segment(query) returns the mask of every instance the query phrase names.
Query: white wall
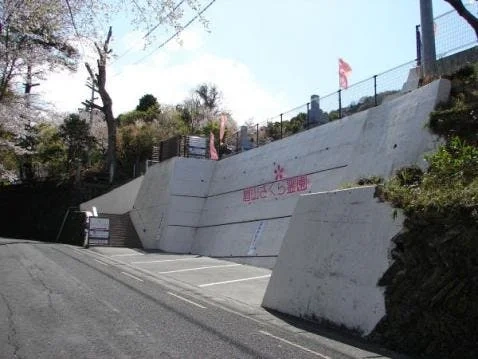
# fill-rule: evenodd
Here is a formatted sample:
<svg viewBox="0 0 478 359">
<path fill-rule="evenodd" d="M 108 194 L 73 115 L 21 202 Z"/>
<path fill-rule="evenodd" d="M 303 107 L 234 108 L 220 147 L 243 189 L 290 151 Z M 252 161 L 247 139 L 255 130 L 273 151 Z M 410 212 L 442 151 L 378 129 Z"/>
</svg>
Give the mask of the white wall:
<svg viewBox="0 0 478 359">
<path fill-rule="evenodd" d="M 155 249 L 163 232 L 166 227 L 168 217 L 167 217 L 170 199 L 169 186 L 172 171 L 175 159 L 174 158 L 149 167 L 147 172 L 144 176 L 143 183 L 139 191 L 132 210 L 130 212 L 130 217 L 144 248 L 148 248 Z"/>
<path fill-rule="evenodd" d="M 379 176 L 386 178 L 392 175 L 393 171 L 406 165 L 427 166 L 422 156 L 436 147 L 439 140 L 427 130 L 426 125 L 430 113 L 438 103 L 447 100 L 451 84 L 446 80 L 440 80 L 374 108 L 353 115 L 220 161 L 216 165 L 192 249 L 193 253 L 216 256 L 247 256 L 250 244 L 255 235 L 259 223 L 264 220 L 264 230 L 259 234 L 257 255 L 277 255 L 291 215 L 296 205 L 299 194 L 337 189 L 362 177 Z M 283 174 L 285 178 L 307 174 L 309 183 L 306 191 L 280 196 L 274 196 L 245 203 L 243 197 L 245 188 L 265 184 L 269 186 L 275 179 L 274 169 L 279 165 L 284 168 Z M 240 257 L 239 261 L 270 267 L 274 261 L 257 258 L 253 263 Z"/>
<path fill-rule="evenodd" d="M 217 162 L 185 158 L 174 158 L 149 168 L 139 190 L 130 216 L 144 247 L 176 252 L 229 257 L 233 260 L 274 269 L 263 303 L 266 307 L 310 319 L 324 319 L 368 334 L 385 313 L 383 293 L 376 283 L 389 264 L 390 239 L 401 230 L 402 216 L 393 219 L 393 209 L 373 197 L 374 188 L 366 188 L 320 193 L 337 189 L 362 177 L 379 176 L 387 178 L 397 169 L 414 164 L 425 168 L 424 154 L 435 149 L 439 141 L 426 127 L 429 116 L 437 104 L 448 99 L 451 84 L 446 80 L 439 80 L 387 102 L 382 105 Z"/>
<path fill-rule="evenodd" d="M 85 211 L 91 211 L 93 206 L 97 208 L 98 213 L 119 214 L 124 214 L 131 210 L 143 180 L 143 175 L 103 195 L 86 202 L 80 204 L 80 210 Z"/>
<path fill-rule="evenodd" d="M 208 190 L 214 165 L 213 161 L 185 158 L 173 158 L 149 168 L 144 179 L 144 183 L 139 192 L 130 216 L 137 232 L 145 248 L 160 249 L 171 252 L 187 253 L 191 251 L 192 242 Z"/>
<path fill-rule="evenodd" d="M 214 161 L 190 158 L 175 158 L 175 165 L 170 184 L 170 196 L 167 232 L 161 237 L 160 242 L 157 248 L 168 252 L 187 253 L 192 253 L 192 245 L 206 197 L 210 187 L 210 181 L 213 174 L 215 163 Z"/>
<path fill-rule="evenodd" d="M 377 287 L 377 283 L 390 264 L 391 239 L 402 230 L 404 217 L 389 206 L 374 197 L 375 187 L 362 187 L 345 190 L 304 195 L 300 197 L 286 233 L 274 270 L 263 300 L 264 307 L 307 319 L 318 320 L 324 319 L 333 323 L 368 334 L 385 314 L 383 289 Z"/>
<path fill-rule="evenodd" d="M 439 80 L 414 91 L 386 102 L 379 106 L 240 154 L 216 162 L 205 160 L 185 158 L 174 158 L 151 167 L 146 174 L 130 215 L 139 236 L 145 248 L 157 248 L 167 251 L 220 256 L 241 257 L 234 260 L 272 268 L 300 194 L 334 190 L 363 177 L 377 176 L 388 177 L 398 168 L 407 165 L 425 166 L 424 154 L 437 146 L 438 138 L 430 133 L 426 127 L 429 115 L 438 103 L 447 100 L 451 84 L 446 80 Z M 287 194 L 287 179 L 307 178 L 306 186 L 300 191 Z M 257 200 L 245 201 L 244 197 L 249 188 L 264 189 Z M 283 179 L 276 180 L 278 165 L 282 170 Z"/>
</svg>

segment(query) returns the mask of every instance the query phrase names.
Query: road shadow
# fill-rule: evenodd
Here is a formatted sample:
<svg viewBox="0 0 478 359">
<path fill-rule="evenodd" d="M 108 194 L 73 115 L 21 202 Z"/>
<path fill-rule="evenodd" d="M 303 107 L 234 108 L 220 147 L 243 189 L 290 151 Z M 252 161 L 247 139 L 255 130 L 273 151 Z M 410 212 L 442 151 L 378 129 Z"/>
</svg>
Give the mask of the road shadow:
<svg viewBox="0 0 478 359">
<path fill-rule="evenodd" d="M 344 327 L 335 325 L 326 321 L 319 322 L 314 322 L 299 318 L 270 309 L 263 308 L 272 315 L 292 326 L 303 331 L 319 335 L 327 338 L 336 341 L 370 352 L 379 354 L 381 356 L 367 356 L 366 358 L 371 359 L 385 357 L 395 359 L 413 359 L 414 357 L 392 351 L 377 344 L 366 340 L 368 339 L 360 337 L 358 333 Z"/>
</svg>

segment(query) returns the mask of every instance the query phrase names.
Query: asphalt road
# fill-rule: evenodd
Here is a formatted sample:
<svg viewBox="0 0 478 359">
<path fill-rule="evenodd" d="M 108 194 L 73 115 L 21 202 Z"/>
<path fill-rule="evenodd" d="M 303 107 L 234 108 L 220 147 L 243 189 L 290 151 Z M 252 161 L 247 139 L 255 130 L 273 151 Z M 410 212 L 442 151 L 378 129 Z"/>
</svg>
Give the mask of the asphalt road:
<svg viewBox="0 0 478 359">
<path fill-rule="evenodd" d="M 359 350 L 360 355 L 352 356 L 334 348 L 333 341 L 312 335 L 301 335 L 303 330 L 292 331 L 284 329 L 258 317 L 250 316 L 222 305 L 217 301 L 196 294 L 179 281 L 175 285 L 172 281 L 162 282 L 125 264 L 89 254 L 71 246 L 16 240 L 0 239 L 0 358 L 322 358 L 338 358 L 365 357 L 364 352 Z"/>
</svg>

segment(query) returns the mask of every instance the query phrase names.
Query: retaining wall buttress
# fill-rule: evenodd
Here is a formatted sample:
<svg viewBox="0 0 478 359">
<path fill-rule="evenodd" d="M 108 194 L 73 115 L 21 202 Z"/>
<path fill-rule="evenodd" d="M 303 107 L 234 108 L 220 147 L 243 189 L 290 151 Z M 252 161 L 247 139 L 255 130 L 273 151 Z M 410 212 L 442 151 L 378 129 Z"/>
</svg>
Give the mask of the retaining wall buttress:
<svg viewBox="0 0 478 359">
<path fill-rule="evenodd" d="M 378 281 L 391 263 L 390 253 L 392 246 L 392 238 L 402 230 L 404 217 L 400 212 L 396 212 L 388 203 L 384 203 L 374 196 L 375 187 L 363 187 L 344 190 L 304 195 L 300 198 L 289 225 L 275 266 L 263 300 L 264 307 L 299 317 L 317 321 L 325 320 L 364 334 L 370 333 L 378 322 L 385 314 L 385 307 L 383 289 L 377 286 Z"/>
</svg>

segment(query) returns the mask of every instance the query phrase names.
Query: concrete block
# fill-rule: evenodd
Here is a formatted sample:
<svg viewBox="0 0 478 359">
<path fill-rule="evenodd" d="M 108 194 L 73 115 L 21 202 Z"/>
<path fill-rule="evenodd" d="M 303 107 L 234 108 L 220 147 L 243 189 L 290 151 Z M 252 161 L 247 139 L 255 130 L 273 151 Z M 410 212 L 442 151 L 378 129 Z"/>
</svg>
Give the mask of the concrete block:
<svg viewBox="0 0 478 359">
<path fill-rule="evenodd" d="M 390 265 L 391 239 L 402 230 L 403 216 L 388 205 L 374 198 L 375 187 L 363 187 L 345 190 L 310 194 L 301 196 L 291 219 L 270 281 L 263 302 L 264 307 L 296 316 L 314 320 L 326 320 L 366 334 L 370 333 L 378 322 L 385 314 L 385 307 L 382 289 L 377 286 L 378 280 Z"/>
</svg>

